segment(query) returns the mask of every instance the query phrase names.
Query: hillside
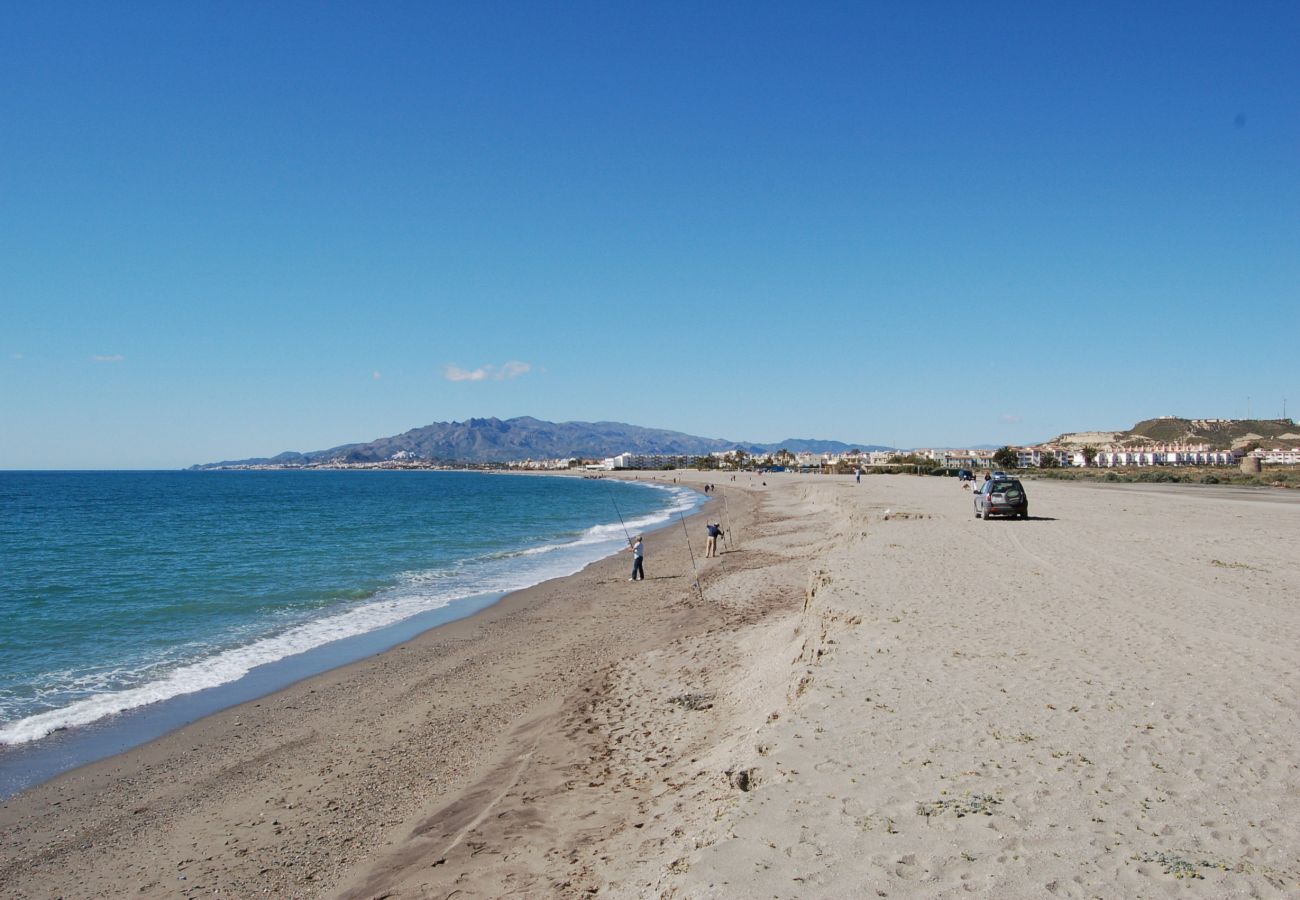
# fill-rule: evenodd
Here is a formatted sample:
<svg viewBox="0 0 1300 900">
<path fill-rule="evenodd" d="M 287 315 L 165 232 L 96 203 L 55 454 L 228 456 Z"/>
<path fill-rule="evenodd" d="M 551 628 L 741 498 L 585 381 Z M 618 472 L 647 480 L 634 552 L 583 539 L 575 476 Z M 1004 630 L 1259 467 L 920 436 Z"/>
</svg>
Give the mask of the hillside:
<svg viewBox="0 0 1300 900">
<path fill-rule="evenodd" d="M 324 450 L 302 452 L 290 451 L 271 457 L 203 464 L 191 468 L 198 469 L 256 465 L 295 467 L 333 462 L 362 463 L 404 458 L 441 462 L 498 463 L 529 458 L 540 459 L 574 457 L 601 458 L 623 453 L 704 455 L 708 453 L 741 449 L 751 453 L 765 453 L 784 448 L 796 452 L 842 452 L 853 447 L 861 449 L 886 449 L 877 445 L 851 444 L 835 441 L 792 439 L 775 444 L 745 443 L 612 422 L 548 422 L 527 416 L 503 420 L 495 418 L 474 418 L 461 422 L 439 422 L 364 443 L 347 444 Z"/>
<path fill-rule="evenodd" d="M 1228 449 L 1255 441 L 1266 447 L 1286 443 L 1293 444 L 1300 440 L 1300 431 L 1292 419 L 1261 420 L 1257 419 L 1236 420 L 1230 419 L 1189 419 L 1174 417 L 1160 417 L 1142 421 L 1126 431 L 1104 432 L 1080 432 L 1063 434 L 1052 443 L 1075 445 L 1117 443 L 1133 446 L 1156 443 L 1207 444 L 1216 449 Z"/>
</svg>

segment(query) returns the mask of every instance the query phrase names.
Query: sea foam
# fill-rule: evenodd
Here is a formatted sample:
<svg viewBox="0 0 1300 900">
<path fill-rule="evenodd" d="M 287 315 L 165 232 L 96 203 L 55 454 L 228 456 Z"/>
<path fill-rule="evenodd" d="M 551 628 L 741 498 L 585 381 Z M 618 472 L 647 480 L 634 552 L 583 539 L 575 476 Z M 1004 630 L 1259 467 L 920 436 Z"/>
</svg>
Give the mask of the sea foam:
<svg viewBox="0 0 1300 900">
<path fill-rule="evenodd" d="M 397 584 L 343 611 L 336 611 L 256 639 L 167 667 L 154 662 L 141 666 L 136 674 L 143 683 L 99 691 L 65 705 L 0 725 L 0 744 L 15 745 L 37 740 L 56 731 L 91 724 L 108 716 L 237 681 L 256 668 L 338 641 L 392 625 L 419 614 L 443 608 L 470 597 L 510 592 L 579 571 L 588 564 L 623 548 L 626 536 L 658 526 L 694 508 L 700 501 L 699 495 L 677 486 L 642 484 L 671 493 L 668 508 L 620 522 L 596 524 L 574 537 L 513 551 L 473 557 L 448 568 L 402 574 Z M 115 672 L 115 680 L 120 680 L 123 673 Z"/>
</svg>

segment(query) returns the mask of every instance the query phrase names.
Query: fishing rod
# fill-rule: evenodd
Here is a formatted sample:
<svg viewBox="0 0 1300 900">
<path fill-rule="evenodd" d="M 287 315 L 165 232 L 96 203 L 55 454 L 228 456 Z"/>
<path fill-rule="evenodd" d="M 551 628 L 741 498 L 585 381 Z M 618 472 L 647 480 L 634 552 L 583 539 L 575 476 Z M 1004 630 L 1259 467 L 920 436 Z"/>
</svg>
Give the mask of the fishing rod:
<svg viewBox="0 0 1300 900">
<path fill-rule="evenodd" d="M 727 529 L 723 536 L 727 546 L 728 552 L 732 549 L 727 535 L 733 531 L 732 526 L 732 521 L 729 512 L 729 506 L 725 493 L 722 498 L 724 505 L 724 513 L 727 524 Z"/>
<path fill-rule="evenodd" d="M 695 584 L 700 595 L 701 601 L 705 603 L 705 598 L 690 540 L 689 535 L 689 530 L 686 525 L 684 517 L 684 513 L 679 512 L 679 518 L 686 536 L 686 541 L 688 549 L 691 558 L 692 566 L 695 576 Z"/>
<path fill-rule="evenodd" d="M 629 546 L 634 542 L 631 541 L 629 533 L 613 494 L 612 487 L 606 482 L 607 489 L 612 503 L 615 509 L 622 527 L 625 533 L 625 537 Z"/>
<path fill-rule="evenodd" d="M 730 529 L 730 523 L 725 514 L 725 507 L 724 509 L 724 516 L 719 516 L 716 525 L 718 529 L 718 537 L 721 541 L 723 548 L 723 552 L 730 552 L 730 544 L 727 536 Z M 724 520 L 726 523 L 727 528 L 723 529 Z"/>
</svg>

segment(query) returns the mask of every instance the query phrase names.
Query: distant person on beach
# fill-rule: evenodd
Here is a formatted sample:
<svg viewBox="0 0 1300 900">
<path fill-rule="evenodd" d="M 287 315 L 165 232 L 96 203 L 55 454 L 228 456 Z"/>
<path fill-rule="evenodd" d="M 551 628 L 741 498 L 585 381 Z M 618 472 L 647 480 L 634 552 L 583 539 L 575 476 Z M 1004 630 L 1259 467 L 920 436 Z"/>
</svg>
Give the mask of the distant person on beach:
<svg viewBox="0 0 1300 900">
<path fill-rule="evenodd" d="M 856 470 L 855 479 L 857 484 L 861 484 L 861 477 L 862 473 L 860 468 Z"/>
<path fill-rule="evenodd" d="M 719 523 L 708 523 L 707 528 L 706 557 L 717 557 L 717 540 L 723 533 Z"/>
<path fill-rule="evenodd" d="M 632 572 L 632 576 L 628 581 L 644 580 L 643 561 L 643 545 L 641 536 L 638 536 L 633 544 L 629 549 L 633 553 L 634 557 Z"/>
</svg>

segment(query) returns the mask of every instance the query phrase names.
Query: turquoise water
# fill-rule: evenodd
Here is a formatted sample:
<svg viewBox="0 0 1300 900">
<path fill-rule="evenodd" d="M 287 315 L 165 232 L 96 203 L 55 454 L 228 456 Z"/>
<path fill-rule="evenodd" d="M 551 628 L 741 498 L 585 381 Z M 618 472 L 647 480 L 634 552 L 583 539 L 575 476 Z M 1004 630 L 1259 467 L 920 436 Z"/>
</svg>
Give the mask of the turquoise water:
<svg viewBox="0 0 1300 900">
<path fill-rule="evenodd" d="M 264 667 L 364 635 L 482 599 L 572 572 L 625 546 L 622 518 L 632 532 L 653 527 L 699 501 L 686 489 L 597 480 L 444 472 L 260 472 L 0 473 L 0 744 L 15 746 L 110 719 L 122 713 L 240 681 Z"/>
</svg>

